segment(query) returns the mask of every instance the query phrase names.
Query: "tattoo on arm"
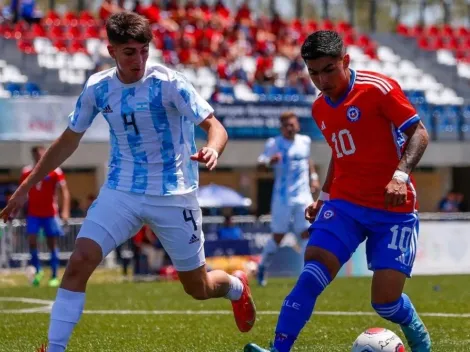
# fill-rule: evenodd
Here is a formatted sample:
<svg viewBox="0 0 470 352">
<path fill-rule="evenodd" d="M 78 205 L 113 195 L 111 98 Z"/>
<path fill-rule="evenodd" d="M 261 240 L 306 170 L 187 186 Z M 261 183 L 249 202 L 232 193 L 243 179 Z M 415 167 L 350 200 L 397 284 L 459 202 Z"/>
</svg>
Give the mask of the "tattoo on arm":
<svg viewBox="0 0 470 352">
<path fill-rule="evenodd" d="M 429 137 L 424 125 L 420 121 L 420 123 L 410 127 L 405 133 L 409 138 L 407 145 L 398 166 L 398 169 L 405 172 L 409 174 L 414 169 L 421 159 L 428 145 Z"/>
</svg>

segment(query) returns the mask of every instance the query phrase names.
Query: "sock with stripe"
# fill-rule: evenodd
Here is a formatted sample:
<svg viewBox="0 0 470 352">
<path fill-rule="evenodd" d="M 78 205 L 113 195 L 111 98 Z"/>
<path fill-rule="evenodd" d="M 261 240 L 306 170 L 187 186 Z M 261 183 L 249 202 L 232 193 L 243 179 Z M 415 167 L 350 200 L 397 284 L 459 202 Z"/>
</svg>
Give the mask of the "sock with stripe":
<svg viewBox="0 0 470 352">
<path fill-rule="evenodd" d="M 280 352 L 288 352 L 292 347 L 299 334 L 312 315 L 317 298 L 323 291 L 331 281 L 331 277 L 326 267 L 320 263 L 315 261 L 308 261 L 305 266 L 295 286 L 283 303 L 277 325 L 274 346 Z"/>
</svg>

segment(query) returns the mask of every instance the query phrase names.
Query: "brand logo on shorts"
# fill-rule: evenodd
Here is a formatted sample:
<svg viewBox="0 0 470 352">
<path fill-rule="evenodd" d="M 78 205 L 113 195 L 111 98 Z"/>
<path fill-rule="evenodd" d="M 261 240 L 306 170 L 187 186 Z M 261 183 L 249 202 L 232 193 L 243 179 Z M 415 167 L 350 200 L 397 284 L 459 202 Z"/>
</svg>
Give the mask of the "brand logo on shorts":
<svg viewBox="0 0 470 352">
<path fill-rule="evenodd" d="M 358 121 L 361 115 L 361 111 L 355 106 L 351 106 L 349 107 L 348 108 L 346 114 L 349 121 L 354 122 Z"/>
<path fill-rule="evenodd" d="M 325 219 L 329 219 L 334 216 L 334 212 L 331 210 L 326 210 L 323 215 L 323 216 Z"/>
<path fill-rule="evenodd" d="M 189 244 L 191 244 L 199 241 L 199 238 L 194 234 L 193 234 L 190 239 Z"/>
</svg>

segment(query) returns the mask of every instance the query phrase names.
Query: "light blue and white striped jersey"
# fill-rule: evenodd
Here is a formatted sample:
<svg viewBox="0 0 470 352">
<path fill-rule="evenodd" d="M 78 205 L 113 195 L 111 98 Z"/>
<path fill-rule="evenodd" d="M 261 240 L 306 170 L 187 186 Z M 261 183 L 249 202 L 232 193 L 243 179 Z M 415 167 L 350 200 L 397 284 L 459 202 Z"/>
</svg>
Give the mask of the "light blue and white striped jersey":
<svg viewBox="0 0 470 352">
<path fill-rule="evenodd" d="M 93 74 L 88 80 L 77 102 L 75 110 L 69 117 L 69 128 L 77 133 L 84 132 L 91 124 L 100 111 L 109 124 L 111 145 L 107 183 L 108 188 L 142 194 L 167 196 L 188 193 L 197 189 L 199 180 L 198 162 L 190 160 L 190 155 L 197 151 L 194 139 L 194 128 L 208 117 L 214 110 L 196 91 L 183 75 L 162 65 L 148 65 L 142 80 L 131 84 L 124 84 L 118 79 L 116 68 Z"/>
<path fill-rule="evenodd" d="M 262 163 L 268 160 L 277 153 L 281 153 L 281 160 L 277 163 L 273 165 L 275 177 L 274 187 L 272 197 L 272 203 L 291 205 L 294 204 L 309 204 L 313 201 L 310 189 L 310 182 L 309 163 L 311 147 L 311 141 L 310 137 L 304 135 L 296 134 L 294 140 L 288 140 L 281 135 L 267 140 L 264 151 L 257 160 Z"/>
</svg>

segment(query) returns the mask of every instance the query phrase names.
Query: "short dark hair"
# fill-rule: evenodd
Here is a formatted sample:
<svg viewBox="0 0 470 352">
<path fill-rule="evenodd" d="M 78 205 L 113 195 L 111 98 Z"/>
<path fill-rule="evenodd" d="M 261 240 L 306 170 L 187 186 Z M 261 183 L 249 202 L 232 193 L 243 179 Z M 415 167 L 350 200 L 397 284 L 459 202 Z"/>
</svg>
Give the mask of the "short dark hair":
<svg viewBox="0 0 470 352">
<path fill-rule="evenodd" d="M 109 42 L 112 44 L 125 44 L 131 40 L 133 40 L 143 44 L 150 43 L 153 38 L 153 36 L 149 22 L 146 18 L 135 13 L 127 11 L 123 11 L 110 16 L 106 23 L 106 30 Z"/>
<path fill-rule="evenodd" d="M 304 42 L 301 48 L 301 55 L 304 60 L 311 60 L 320 58 L 325 57 L 330 57 L 339 58 L 343 56 L 345 52 L 343 41 L 341 37 L 337 32 L 333 31 L 325 30 L 320 30 L 322 31 L 317 31 L 309 35 Z"/>
</svg>

